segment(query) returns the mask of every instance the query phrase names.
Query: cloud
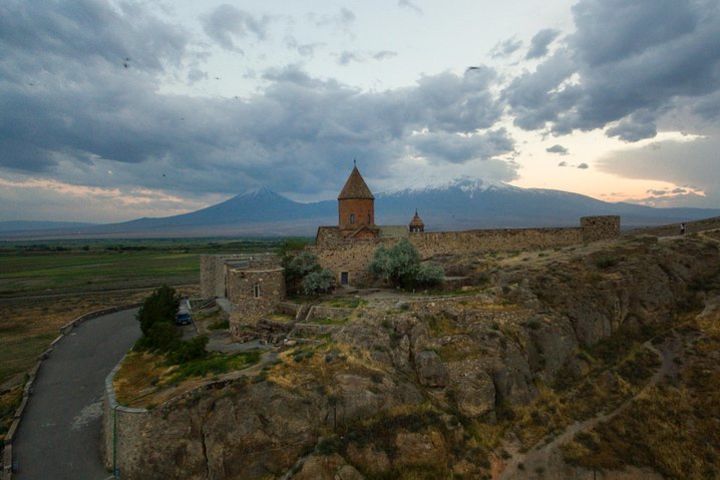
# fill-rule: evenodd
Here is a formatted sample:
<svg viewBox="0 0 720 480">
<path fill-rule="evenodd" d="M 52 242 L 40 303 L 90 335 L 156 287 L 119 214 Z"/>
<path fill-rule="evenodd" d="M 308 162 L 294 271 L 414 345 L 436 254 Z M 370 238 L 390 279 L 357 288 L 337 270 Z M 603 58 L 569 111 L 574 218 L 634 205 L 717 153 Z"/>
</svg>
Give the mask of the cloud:
<svg viewBox="0 0 720 480">
<path fill-rule="evenodd" d="M 201 22 L 204 32 L 220 46 L 225 49 L 239 52 L 243 52 L 236 44 L 236 40 L 245 38 L 250 35 L 254 36 L 257 40 L 263 40 L 267 37 L 268 31 L 268 27 L 272 19 L 270 16 L 264 15 L 260 17 L 256 17 L 248 12 L 228 4 L 222 4 L 214 9 L 208 14 L 201 17 Z"/>
<path fill-rule="evenodd" d="M 655 136 L 657 122 L 668 117 L 670 112 L 685 105 L 697 104 L 720 91 L 720 49 L 718 43 L 720 36 L 720 9 L 716 0 L 636 0 L 632 2 L 617 0 L 582 0 L 573 7 L 576 32 L 566 38 L 556 51 L 540 63 L 534 71 L 528 71 L 511 81 L 503 93 L 516 125 L 525 129 L 549 129 L 556 135 L 567 134 L 575 130 L 586 131 L 603 128 L 616 122 L 621 124 L 611 126 L 608 134 L 629 141 L 634 141 Z M 706 103 L 705 118 L 713 108 Z"/>
<path fill-rule="evenodd" d="M 398 55 L 397 52 L 388 50 L 383 50 L 373 54 L 372 57 L 376 60 L 384 60 L 396 57 Z"/>
<path fill-rule="evenodd" d="M 338 54 L 337 63 L 340 65 L 347 65 L 353 62 L 363 62 L 364 60 L 363 55 L 357 52 L 347 51 L 347 50 Z"/>
<path fill-rule="evenodd" d="M 550 147 L 546 148 L 546 152 L 559 154 L 560 155 L 568 155 L 569 152 L 567 148 L 562 146 L 562 145 L 557 144 Z"/>
<path fill-rule="evenodd" d="M 442 132 L 425 133 L 412 136 L 408 140 L 409 145 L 414 149 L 416 154 L 435 162 L 441 162 L 463 163 L 473 160 L 487 160 L 500 155 L 512 152 L 514 148 L 514 143 L 505 129 L 496 129 L 481 134 L 463 135 L 454 133 Z"/>
<path fill-rule="evenodd" d="M 607 136 L 612 137 L 616 137 L 628 142 L 634 142 L 649 138 L 654 138 L 657 134 L 657 130 L 653 113 L 646 111 L 639 111 L 630 115 L 621 121 L 616 126 L 606 129 Z"/>
<path fill-rule="evenodd" d="M 491 58 L 505 58 L 509 56 L 521 48 L 523 43 L 521 40 L 520 40 L 513 37 L 500 42 L 499 42 L 494 46 L 490 52 Z"/>
<path fill-rule="evenodd" d="M 408 9 L 422 15 L 423 14 L 423 10 L 413 2 L 409 0 L 398 0 L 398 5 L 399 7 Z"/>
<path fill-rule="evenodd" d="M 589 166 L 588 164 L 583 162 L 577 165 L 576 168 L 585 170 L 589 168 Z"/>
<path fill-rule="evenodd" d="M 525 58 L 528 59 L 534 59 L 543 57 L 547 55 L 549 45 L 560 35 L 560 31 L 552 29 L 544 29 L 536 33 L 531 40 L 531 44 Z"/>
<path fill-rule="evenodd" d="M 285 37 L 284 43 L 286 47 L 297 52 L 300 55 L 304 57 L 313 57 L 317 48 L 319 48 L 325 45 L 324 43 L 320 42 L 300 44 L 293 36 L 289 35 Z"/>
<path fill-rule="evenodd" d="M 566 161 L 562 161 L 558 163 L 558 167 L 564 167 L 568 166 L 568 163 Z"/>
<path fill-rule="evenodd" d="M 363 159 L 363 173 L 369 178 L 381 179 L 387 185 L 404 185 L 407 169 L 397 165 L 421 165 L 426 176 L 486 172 L 490 179 L 511 179 L 519 166 L 499 157 L 514 147 L 508 132 L 497 128 L 504 109 L 493 93 L 498 78 L 494 70 L 485 66 L 462 75 L 446 72 L 420 77 L 414 85 L 383 91 L 365 91 L 335 80 L 315 78 L 295 64 L 263 71 L 264 88 L 246 98 L 209 97 L 164 93 L 160 79 L 170 74 L 196 82 L 205 77 L 199 67 L 186 68 L 187 50 L 184 35 L 144 10 L 127 13 L 89 3 L 107 22 L 101 29 L 84 23 L 87 15 L 77 3 L 54 4 L 41 8 L 30 2 L 17 2 L 1 6 L 0 50 L 5 58 L 0 64 L 0 102 L 4 107 L 0 122 L 0 179 L 15 175 L 89 188 L 120 189 L 122 195 L 141 189 L 196 200 L 210 194 L 228 195 L 262 183 L 276 190 L 300 195 L 335 190 L 345 177 L 352 157 Z M 57 44 L 47 45 L 31 22 L 38 17 L 50 27 L 71 30 Z M 32 204 L 33 186 L 15 186 L 15 208 Z M 78 55 L 76 47 L 91 38 L 97 54 Z M 122 66 L 124 55 L 132 57 L 132 69 Z"/>
<path fill-rule="evenodd" d="M 604 156 L 596 164 L 597 170 L 626 178 L 663 181 L 688 190 L 694 197 L 685 199 L 687 205 L 700 206 L 716 206 L 720 200 L 720 171 L 717 164 L 717 153 L 720 149 L 719 131 L 715 130 L 712 135 L 696 138 L 690 141 L 675 141 L 669 140 L 658 142 L 639 148 L 630 148 L 616 151 Z M 680 190 L 673 194 L 684 194 Z"/>
<path fill-rule="evenodd" d="M 337 64 L 345 66 L 353 62 L 362 63 L 371 60 L 381 61 L 393 58 L 393 57 L 397 56 L 397 52 L 386 50 L 375 52 L 368 52 L 350 51 L 346 50 L 337 54 Z"/>
<path fill-rule="evenodd" d="M 346 29 L 355 22 L 357 17 L 353 11 L 343 6 L 337 13 L 327 15 L 322 15 L 310 14 L 310 18 L 314 21 L 315 25 L 319 27 L 332 26 L 338 27 L 342 29 Z"/>
</svg>

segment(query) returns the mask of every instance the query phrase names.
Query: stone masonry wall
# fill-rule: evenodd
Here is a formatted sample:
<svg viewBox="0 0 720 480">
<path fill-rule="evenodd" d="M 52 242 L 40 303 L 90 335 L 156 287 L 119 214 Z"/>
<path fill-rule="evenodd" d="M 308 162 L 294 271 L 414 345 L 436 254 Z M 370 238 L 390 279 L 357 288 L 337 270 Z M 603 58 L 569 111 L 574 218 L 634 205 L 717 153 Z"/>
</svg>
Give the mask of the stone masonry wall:
<svg viewBox="0 0 720 480">
<path fill-rule="evenodd" d="M 583 241 L 588 242 L 616 238 L 620 235 L 620 216 L 593 216 L 591 217 L 583 217 L 580 219 L 581 227 L 583 234 Z"/>
<path fill-rule="evenodd" d="M 226 296 L 226 288 L 227 262 L 246 262 L 248 268 L 269 268 L 277 265 L 279 261 L 276 255 L 272 254 L 208 254 L 200 256 L 200 266 L 201 294 L 203 298 L 222 297 Z"/>
<path fill-rule="evenodd" d="M 237 336 L 241 325 L 255 324 L 260 319 L 275 312 L 279 305 L 285 298 L 285 291 L 284 268 L 278 267 L 264 270 L 228 269 L 227 287 L 228 291 L 228 299 L 236 306 L 230 318 L 230 331 L 232 335 Z M 255 297 L 255 285 L 260 286 L 260 297 Z"/>
<path fill-rule="evenodd" d="M 436 255 L 451 254 L 464 254 L 497 251 L 532 250 L 567 246 L 587 242 L 615 238 L 620 235 L 620 218 L 616 216 L 603 216 L 601 217 L 582 217 L 580 227 L 565 228 L 494 229 L 453 232 L 426 232 L 409 234 L 408 239 L 418 250 L 423 259 L 428 259 Z M 381 238 L 373 240 L 347 241 L 338 241 L 332 229 L 328 228 L 327 231 L 319 232 L 316 245 L 308 249 L 317 255 L 321 266 L 335 272 L 339 284 L 341 272 L 348 272 L 350 285 L 362 285 L 367 283 L 370 279 L 367 269 L 375 250 L 381 245 L 390 246 L 397 242 L 399 238 Z"/>
<path fill-rule="evenodd" d="M 105 392 L 103 398 L 102 439 L 104 466 L 111 472 L 114 466 L 118 472 L 117 478 L 132 478 L 138 471 L 142 472 L 142 453 L 143 429 L 150 416 L 148 410 L 122 406 L 117 403 L 112 382 L 120 366 L 120 362 L 106 378 Z"/>
</svg>

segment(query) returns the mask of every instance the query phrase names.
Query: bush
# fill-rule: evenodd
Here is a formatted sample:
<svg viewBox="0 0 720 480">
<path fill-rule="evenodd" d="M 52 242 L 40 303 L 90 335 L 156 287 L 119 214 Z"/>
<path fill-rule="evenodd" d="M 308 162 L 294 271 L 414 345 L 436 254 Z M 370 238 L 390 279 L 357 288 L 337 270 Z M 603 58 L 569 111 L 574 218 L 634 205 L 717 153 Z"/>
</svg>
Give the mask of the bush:
<svg viewBox="0 0 720 480">
<path fill-rule="evenodd" d="M 180 299 L 173 288 L 163 285 L 152 293 L 144 302 L 138 312 L 136 317 L 140 323 L 142 333 L 146 336 L 148 336 L 152 327 L 156 324 L 161 323 L 173 324 L 179 307 Z"/>
<path fill-rule="evenodd" d="M 208 336 L 202 335 L 189 340 L 180 342 L 168 353 L 168 358 L 171 362 L 176 364 L 188 362 L 194 360 L 205 358 L 207 355 L 206 346 L 208 342 Z"/>
<path fill-rule="evenodd" d="M 303 278 L 312 273 L 321 271 L 321 268 L 315 255 L 307 251 L 303 251 L 295 255 L 287 254 L 283 257 L 282 264 L 284 268 L 284 273 L 287 289 L 292 292 L 297 292 L 301 290 Z"/>
<path fill-rule="evenodd" d="M 301 283 L 303 293 L 306 295 L 311 296 L 329 292 L 335 287 L 335 279 L 333 273 L 326 269 L 322 269 L 322 270 L 311 272 L 304 277 Z"/>
<path fill-rule="evenodd" d="M 443 269 L 434 265 L 421 264 L 420 255 L 413 245 L 406 239 L 402 240 L 390 248 L 381 245 L 376 251 L 368 269 L 374 276 L 401 288 L 409 288 L 431 286 L 441 283 L 444 279 Z"/>
<path fill-rule="evenodd" d="M 144 302 L 138 312 L 137 316 L 143 334 L 136 344 L 134 349 L 141 350 L 151 350 L 166 354 L 168 360 L 172 363 L 182 363 L 203 358 L 207 355 L 205 348 L 208 341 L 207 337 L 201 336 L 188 341 L 182 341 L 180 331 L 175 324 L 175 319 L 179 306 L 179 298 L 174 289 L 167 286 L 162 286 L 153 292 Z"/>
</svg>

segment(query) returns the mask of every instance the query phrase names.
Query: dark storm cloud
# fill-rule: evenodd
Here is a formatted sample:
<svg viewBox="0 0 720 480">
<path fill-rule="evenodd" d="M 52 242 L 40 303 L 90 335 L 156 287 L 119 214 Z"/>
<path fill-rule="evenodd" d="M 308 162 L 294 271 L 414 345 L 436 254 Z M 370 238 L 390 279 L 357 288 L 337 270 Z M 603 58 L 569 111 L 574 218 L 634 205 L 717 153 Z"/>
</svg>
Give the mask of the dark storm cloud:
<svg viewBox="0 0 720 480">
<path fill-rule="evenodd" d="M 552 29 L 542 29 L 531 39 L 531 45 L 526 55 L 526 59 L 534 59 L 544 57 L 548 52 L 549 45 L 560 35 L 560 31 Z"/>
<path fill-rule="evenodd" d="M 273 18 L 266 15 L 257 17 L 248 12 L 239 9 L 229 4 L 224 4 L 217 7 L 211 12 L 201 18 L 203 29 L 206 34 L 223 48 L 228 50 L 243 51 L 235 44 L 236 40 L 252 35 L 258 40 L 262 40 L 266 38 L 268 31 L 268 27 Z"/>
<path fill-rule="evenodd" d="M 655 121 L 669 109 L 684 99 L 701 98 L 720 90 L 720 15 L 717 0 L 581 0 L 573 9 L 577 32 L 568 38 L 560 49 L 541 63 L 534 72 L 528 72 L 513 80 L 503 93 L 515 118 L 515 124 L 525 129 L 540 129 L 549 127 L 555 134 L 565 134 L 577 129 L 588 130 L 605 127 L 609 123 L 626 119 L 609 133 L 630 142 L 655 135 Z"/>
<path fill-rule="evenodd" d="M 493 157 L 510 152 L 514 149 L 514 143 L 505 129 L 497 129 L 482 134 L 468 135 L 462 135 L 444 132 L 416 135 L 409 139 L 409 144 L 415 148 L 418 153 L 427 158 L 441 162 L 464 163 L 474 159 L 486 160 Z"/>
<path fill-rule="evenodd" d="M 159 20 L 134 4 L 127 2 L 114 9 L 106 2 L 97 0 L 79 0 L 71 2 L 54 1 L 41 3 L 13 0 L 6 0 L 0 4 L 0 45 L 2 49 L 3 81 L 22 84 L 37 84 L 39 80 L 30 75 L 42 71 L 67 75 L 67 61 L 81 61 L 86 65 L 98 66 L 104 63 L 120 66 L 127 62 L 129 68 L 155 72 L 161 71 L 167 62 L 178 63 L 185 51 L 187 34 L 183 30 Z M 26 57 L 37 55 L 43 58 L 41 66 L 38 62 L 26 62 L 18 53 Z M 21 72 L 19 66 L 15 63 L 23 63 Z"/>
<path fill-rule="evenodd" d="M 279 191 L 302 193 L 333 190 L 346 174 L 353 156 L 363 160 L 363 171 L 369 176 L 388 177 L 397 161 L 412 152 L 435 164 L 463 163 L 469 159 L 492 162 L 495 179 L 509 180 L 518 166 L 490 158 L 513 150 L 513 143 L 505 131 L 494 128 L 504 109 L 491 93 L 497 74 L 486 66 L 458 75 L 447 72 L 420 78 L 414 86 L 379 92 L 356 89 L 332 79 L 316 79 L 294 65 L 265 71 L 266 89 L 248 98 L 194 97 L 159 93 L 159 77 L 172 73 L 195 82 L 206 77 L 196 65 L 185 71 L 186 35 L 142 10 L 116 10 L 100 2 L 53 3 L 41 9 L 31 2 L 16 2 L 0 6 L 0 106 L 0 168 L 20 174 L 37 174 L 63 182 L 104 187 L 126 186 L 162 189 L 190 195 L 209 192 L 234 193 L 252 185 L 266 184 Z M 61 41 L 53 42 L 36 33 L 32 20 L 36 18 L 58 31 Z M 107 23 L 101 27 L 85 20 L 89 17 Z M 106 45 L 104 49 L 90 48 L 90 36 L 94 45 Z M 127 69 L 123 64 L 124 56 L 131 58 Z M 236 34 L 226 29 L 233 42 Z"/>
<path fill-rule="evenodd" d="M 550 147 L 546 148 L 546 152 L 551 153 L 555 153 L 561 155 L 568 155 L 569 152 L 567 148 L 562 146 L 562 145 L 557 144 Z"/>
</svg>

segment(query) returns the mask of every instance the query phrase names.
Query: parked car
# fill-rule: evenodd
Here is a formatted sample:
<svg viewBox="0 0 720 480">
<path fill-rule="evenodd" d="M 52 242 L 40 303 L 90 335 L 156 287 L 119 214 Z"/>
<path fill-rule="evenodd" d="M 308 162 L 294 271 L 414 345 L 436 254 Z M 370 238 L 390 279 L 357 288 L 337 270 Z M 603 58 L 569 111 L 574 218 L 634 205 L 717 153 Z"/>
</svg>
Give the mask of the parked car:
<svg viewBox="0 0 720 480">
<path fill-rule="evenodd" d="M 188 325 L 192 323 L 192 318 L 190 306 L 189 301 L 183 299 L 180 304 L 175 320 L 176 325 Z"/>
<path fill-rule="evenodd" d="M 192 323 L 192 318 L 190 313 L 186 311 L 185 312 L 179 311 L 176 316 L 175 321 L 176 325 L 188 325 Z"/>
</svg>

